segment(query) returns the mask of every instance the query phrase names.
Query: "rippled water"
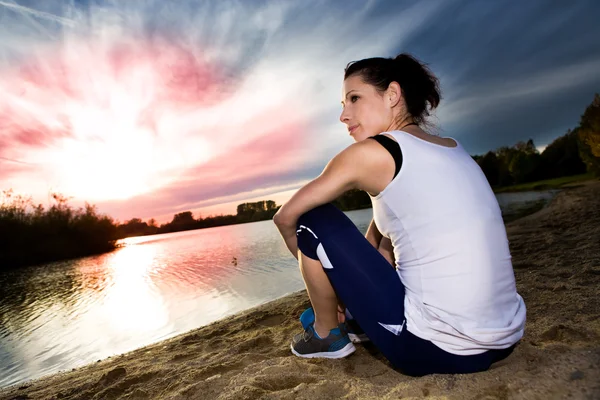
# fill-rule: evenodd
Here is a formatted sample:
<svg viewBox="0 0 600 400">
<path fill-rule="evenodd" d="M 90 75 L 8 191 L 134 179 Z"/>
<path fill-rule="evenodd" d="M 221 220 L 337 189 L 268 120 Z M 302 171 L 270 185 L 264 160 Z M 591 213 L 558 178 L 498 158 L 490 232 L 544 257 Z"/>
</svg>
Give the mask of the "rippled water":
<svg viewBox="0 0 600 400">
<path fill-rule="evenodd" d="M 102 255 L 26 268 L 0 274 L 0 387 L 81 365 L 140 347 L 190 330 L 256 305 L 281 297 L 304 287 L 295 258 L 290 254 L 271 220 L 254 223 L 126 239 L 124 248 Z M 346 213 L 362 232 L 366 231 L 373 211 L 369 209 Z"/>
<path fill-rule="evenodd" d="M 126 239 L 126 246 L 111 253 L 74 260 L 24 268 L 0 274 L 0 386 L 6 386 L 61 370 L 65 370 L 116 354 L 120 354 L 187 331 L 303 288 L 303 284 L 296 261 L 288 251 L 271 220 L 254 223 Z M 498 195 L 499 204 L 505 208 L 528 201 L 552 197 L 542 192 Z M 346 213 L 364 234 L 372 216 L 372 209 Z"/>
</svg>

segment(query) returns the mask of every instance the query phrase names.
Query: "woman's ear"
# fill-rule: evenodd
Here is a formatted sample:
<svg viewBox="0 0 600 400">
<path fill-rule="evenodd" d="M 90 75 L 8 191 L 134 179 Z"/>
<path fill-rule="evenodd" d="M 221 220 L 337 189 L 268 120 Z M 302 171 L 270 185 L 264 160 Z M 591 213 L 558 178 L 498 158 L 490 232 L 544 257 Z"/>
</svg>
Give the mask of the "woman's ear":
<svg viewBox="0 0 600 400">
<path fill-rule="evenodd" d="M 394 107 L 400 102 L 402 94 L 402 93 L 400 85 L 396 82 L 392 81 L 389 85 L 386 91 L 385 95 L 392 109 Z"/>
</svg>

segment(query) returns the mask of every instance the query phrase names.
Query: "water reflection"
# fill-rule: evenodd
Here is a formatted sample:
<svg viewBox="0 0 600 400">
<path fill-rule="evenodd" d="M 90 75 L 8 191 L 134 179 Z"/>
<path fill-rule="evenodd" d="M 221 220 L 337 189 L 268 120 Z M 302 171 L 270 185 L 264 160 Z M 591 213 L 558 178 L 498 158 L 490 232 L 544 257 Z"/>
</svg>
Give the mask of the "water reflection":
<svg viewBox="0 0 600 400">
<path fill-rule="evenodd" d="M 128 246 L 114 254 L 107 264 L 106 272 L 107 284 L 104 290 L 105 294 L 98 308 L 98 318 L 106 321 L 106 334 L 110 335 L 112 331 L 124 333 L 131 335 L 137 335 L 161 329 L 168 323 L 168 311 L 163 302 L 161 294 L 154 290 L 150 273 L 157 268 L 154 264 L 156 250 L 155 246 Z"/>
<path fill-rule="evenodd" d="M 500 193 L 496 195 L 496 197 L 500 206 L 504 211 L 510 208 L 519 207 L 524 205 L 528 203 L 540 200 L 544 200 L 548 201 L 552 199 L 560 190 L 556 190 L 551 190 L 540 191 L 520 192 L 514 192 Z"/>
<path fill-rule="evenodd" d="M 271 221 L 256 223 L 128 239 L 124 241 L 125 246 L 111 253 L 65 262 L 27 268 L 0 274 L 0 287 L 3 293 L 0 309 L 0 387 L 87 363 L 137 348 L 209 323 L 223 317 L 303 288 L 295 259 L 290 255 Z"/>
</svg>

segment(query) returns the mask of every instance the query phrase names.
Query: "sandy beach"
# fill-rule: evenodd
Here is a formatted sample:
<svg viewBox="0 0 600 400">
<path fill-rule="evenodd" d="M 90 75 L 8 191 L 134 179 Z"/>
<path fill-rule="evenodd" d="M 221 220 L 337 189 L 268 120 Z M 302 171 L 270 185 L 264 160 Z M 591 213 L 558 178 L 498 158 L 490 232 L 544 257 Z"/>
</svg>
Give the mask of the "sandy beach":
<svg viewBox="0 0 600 400">
<path fill-rule="evenodd" d="M 525 336 L 511 356 L 482 373 L 466 375 L 433 375 L 415 379 L 394 371 L 376 349 L 368 345 L 357 345 L 357 351 L 347 359 L 337 360 L 301 359 L 292 355 L 289 349 L 290 337 L 299 330 L 298 316 L 309 304 L 306 293 L 300 292 L 168 340 L 76 369 L 0 390 L 0 399 L 329 399 L 393 399 L 404 398 L 459 399 L 600 399 L 600 180 L 582 183 L 565 189 L 544 209 L 508 224 L 507 228 L 518 290 L 526 302 L 528 317 Z"/>
</svg>

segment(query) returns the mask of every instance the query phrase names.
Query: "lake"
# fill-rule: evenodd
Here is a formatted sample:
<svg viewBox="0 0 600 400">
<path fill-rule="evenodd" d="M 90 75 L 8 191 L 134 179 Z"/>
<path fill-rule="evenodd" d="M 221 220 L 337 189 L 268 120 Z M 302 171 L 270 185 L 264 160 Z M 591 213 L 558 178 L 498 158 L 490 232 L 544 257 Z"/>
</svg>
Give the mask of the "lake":
<svg viewBox="0 0 600 400">
<path fill-rule="evenodd" d="M 296 261 L 288 250 L 271 220 L 253 223 L 125 239 L 125 246 L 110 253 L 73 260 L 28 267 L 0 273 L 0 387 L 6 386 L 52 373 L 77 367 L 109 356 L 123 353 L 185 332 L 304 288 Z M 556 191 L 541 192 L 503 193 L 497 196 L 502 208 L 508 210 L 528 202 L 551 198 Z M 372 217 L 372 209 L 346 213 L 364 234 Z"/>
</svg>

